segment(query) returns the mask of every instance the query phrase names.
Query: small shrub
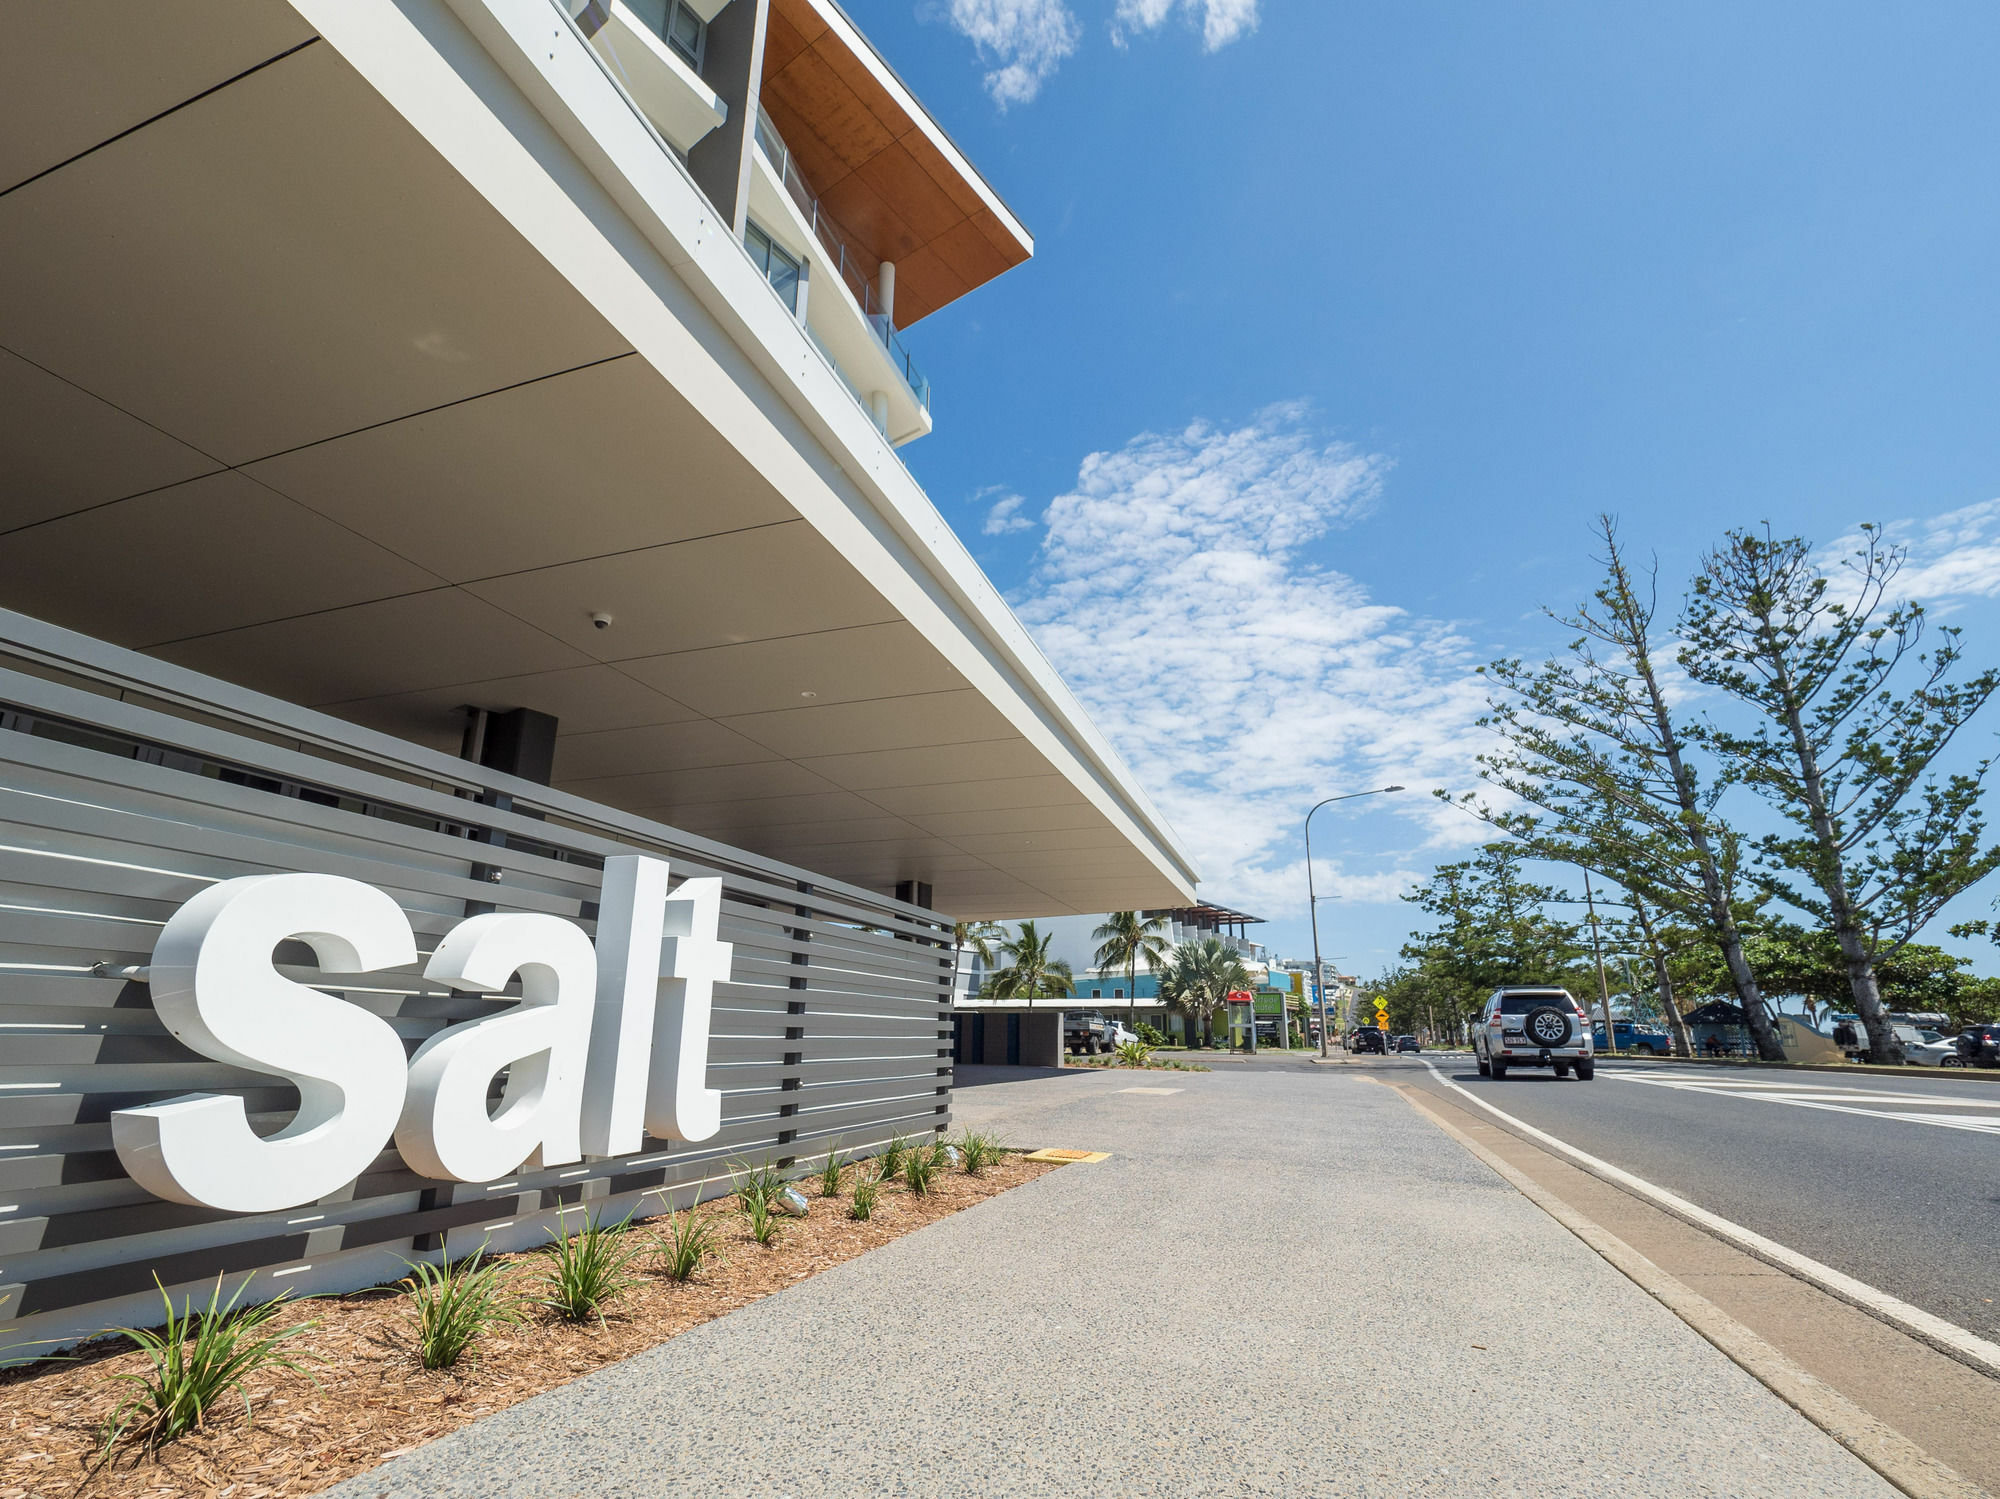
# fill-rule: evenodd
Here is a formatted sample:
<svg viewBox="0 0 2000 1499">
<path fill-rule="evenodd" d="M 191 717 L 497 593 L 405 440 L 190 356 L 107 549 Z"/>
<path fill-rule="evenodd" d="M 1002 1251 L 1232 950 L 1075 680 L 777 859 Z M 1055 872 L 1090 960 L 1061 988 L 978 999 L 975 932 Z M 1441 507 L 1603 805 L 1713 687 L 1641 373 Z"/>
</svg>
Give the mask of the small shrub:
<svg viewBox="0 0 2000 1499">
<path fill-rule="evenodd" d="M 1152 1048 L 1143 1042 L 1134 1041 L 1121 1043 L 1116 1052 L 1117 1060 L 1121 1066 L 1145 1068 L 1149 1063 Z"/>
<path fill-rule="evenodd" d="M 477 1339 L 490 1328 L 521 1320 L 515 1299 L 507 1294 L 506 1273 L 500 1264 L 482 1264 L 484 1246 L 469 1258 L 439 1266 L 424 1262 L 412 1262 L 412 1275 L 401 1282 L 416 1312 L 418 1353 L 422 1367 L 428 1370 L 449 1368 L 468 1358 Z"/>
<path fill-rule="evenodd" d="M 847 1215 L 852 1219 L 864 1221 L 870 1219 L 881 1189 L 879 1178 L 866 1178 L 857 1174 Z"/>
<path fill-rule="evenodd" d="M 893 1179 L 901 1174 L 904 1160 L 911 1147 L 911 1141 L 907 1135 L 898 1134 L 891 1139 L 878 1158 L 881 1180 Z"/>
<path fill-rule="evenodd" d="M 969 1175 L 978 1176 L 988 1167 L 997 1164 L 1003 1152 L 996 1136 L 967 1128 L 961 1134 L 958 1142 L 963 1170 Z"/>
<path fill-rule="evenodd" d="M 840 1194 L 843 1171 L 847 1163 L 847 1157 L 836 1149 L 830 1148 L 819 1173 L 820 1189 L 823 1197 L 834 1197 Z"/>
<path fill-rule="evenodd" d="M 542 1280 L 547 1294 L 537 1300 L 564 1320 L 581 1323 L 594 1318 L 604 1324 L 603 1308 L 636 1282 L 625 1270 L 641 1249 L 625 1234 L 631 1217 L 613 1225 L 600 1224 L 586 1208 L 582 1231 L 572 1234 L 559 1229 Z"/>
<path fill-rule="evenodd" d="M 1150 1047 L 1159 1047 L 1169 1044 L 1169 1038 L 1147 1022 L 1139 1021 L 1134 1028 L 1141 1042 Z"/>
<path fill-rule="evenodd" d="M 910 1151 L 903 1164 L 903 1180 L 909 1191 L 916 1196 L 928 1195 L 944 1163 L 941 1148 L 920 1148 Z"/>
<path fill-rule="evenodd" d="M 684 1212 L 674 1216 L 670 1229 L 659 1241 L 665 1275 L 675 1282 L 684 1283 L 691 1279 L 705 1263 L 719 1253 L 717 1226 L 712 1215 L 700 1215 L 694 1204 Z"/>
<path fill-rule="evenodd" d="M 778 1236 L 781 1220 L 770 1199 L 759 1197 L 752 1197 L 743 1201 L 742 1208 L 751 1237 L 757 1244 L 768 1247 L 774 1243 Z"/>
<path fill-rule="evenodd" d="M 247 1279 L 225 1305 L 220 1303 L 222 1278 L 219 1274 L 207 1310 L 194 1314 L 185 1300 L 178 1315 L 156 1274 L 166 1313 L 162 1331 L 122 1328 L 111 1330 L 133 1342 L 148 1358 L 147 1372 L 113 1376 L 114 1381 L 138 1387 L 113 1413 L 105 1443 L 106 1453 L 127 1432 L 147 1450 L 155 1450 L 201 1425 L 213 1403 L 233 1391 L 243 1397 L 246 1422 L 252 1414 L 243 1382 L 249 1374 L 266 1365 L 305 1372 L 296 1361 L 279 1351 L 279 1344 L 317 1325 L 310 1321 L 275 1330 L 269 1327 L 287 1297 L 237 1310 Z"/>
<path fill-rule="evenodd" d="M 740 1204 L 747 1209 L 753 1200 L 769 1204 L 786 1184 L 782 1171 L 768 1157 L 758 1166 L 738 1165 L 733 1178 L 733 1186 Z"/>
</svg>

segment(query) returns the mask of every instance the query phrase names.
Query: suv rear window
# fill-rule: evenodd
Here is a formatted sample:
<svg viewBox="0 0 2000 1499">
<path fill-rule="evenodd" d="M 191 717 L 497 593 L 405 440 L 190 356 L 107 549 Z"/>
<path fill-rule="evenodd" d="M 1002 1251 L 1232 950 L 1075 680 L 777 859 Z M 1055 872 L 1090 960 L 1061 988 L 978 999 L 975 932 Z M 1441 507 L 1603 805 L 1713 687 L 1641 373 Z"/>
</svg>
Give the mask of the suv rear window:
<svg viewBox="0 0 2000 1499">
<path fill-rule="evenodd" d="M 1532 994 L 1502 996 L 1500 1012 L 1505 1015 L 1524 1015 L 1545 1005 L 1553 1004 L 1560 1009 L 1574 1010 L 1574 1001 L 1566 994 L 1558 991 Z"/>
</svg>

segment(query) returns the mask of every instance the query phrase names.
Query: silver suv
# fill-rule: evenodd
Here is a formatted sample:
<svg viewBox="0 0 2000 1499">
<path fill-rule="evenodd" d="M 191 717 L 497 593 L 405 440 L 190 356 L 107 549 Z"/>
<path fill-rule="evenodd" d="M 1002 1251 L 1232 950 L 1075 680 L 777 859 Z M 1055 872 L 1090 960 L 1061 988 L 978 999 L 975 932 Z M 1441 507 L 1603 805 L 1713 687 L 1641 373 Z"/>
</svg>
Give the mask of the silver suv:
<svg viewBox="0 0 2000 1499">
<path fill-rule="evenodd" d="M 1513 1066 L 1551 1067 L 1559 1078 L 1567 1078 L 1573 1069 L 1579 1080 L 1592 1081 L 1595 1072 L 1591 1028 L 1576 1000 L 1564 989 L 1543 987 L 1498 989 L 1488 1000 L 1474 1029 L 1473 1048 L 1480 1075 L 1503 1079 Z"/>
</svg>

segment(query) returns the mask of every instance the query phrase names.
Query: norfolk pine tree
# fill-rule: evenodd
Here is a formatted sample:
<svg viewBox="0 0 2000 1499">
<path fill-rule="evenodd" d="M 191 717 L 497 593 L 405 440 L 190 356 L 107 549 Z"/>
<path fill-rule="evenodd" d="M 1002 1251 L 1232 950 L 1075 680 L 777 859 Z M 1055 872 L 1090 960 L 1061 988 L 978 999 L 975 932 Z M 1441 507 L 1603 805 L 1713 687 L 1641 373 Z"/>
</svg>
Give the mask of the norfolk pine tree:
<svg viewBox="0 0 2000 1499">
<path fill-rule="evenodd" d="M 1961 656 L 1958 630 L 1942 629 L 1929 652 L 1918 650 L 1925 618 L 1920 604 L 1893 602 L 1889 590 L 1904 557 L 1871 525 L 1846 567 L 1852 586 L 1847 602 L 1835 596 L 1805 540 L 1735 531 L 1706 559 L 1683 618 L 1680 663 L 1689 676 L 1752 709 L 1760 721 L 1747 733 L 1705 721 L 1700 737 L 1726 764 L 1727 774 L 1761 794 L 1794 829 L 1758 840 L 1763 881 L 1774 894 L 1827 924 L 1839 946 L 1855 1006 L 1867 1030 L 1871 1062 L 1899 1061 L 1901 1050 L 1883 1016 L 1876 967 L 1910 940 L 1950 899 L 2000 865 L 2000 847 L 1986 847 L 1979 801 L 1990 757 L 1942 777 L 1933 768 L 1952 740 L 2000 685 L 2000 671 L 1952 681 Z M 1907 662 L 1917 683 L 1901 697 L 1890 686 Z"/>
<path fill-rule="evenodd" d="M 1565 655 L 1531 666 L 1519 660 L 1497 661 L 1484 670 L 1504 691 L 1484 721 L 1508 742 L 1504 752 L 1481 758 L 1483 777 L 1545 813 L 1537 832 L 1547 857 L 1578 863 L 1711 932 L 1761 1057 L 1771 1062 L 1785 1057 L 1744 948 L 1734 909 L 1732 834 L 1714 813 L 1721 785 L 1703 787 L 1688 754 L 1688 738 L 1670 707 L 1652 637 L 1657 593 L 1650 578 L 1642 588 L 1621 554 L 1613 517 L 1598 517 L 1604 578 L 1591 601 L 1570 615 L 1548 614 L 1575 635 Z M 1505 818 L 1486 818 L 1515 832 Z"/>
</svg>

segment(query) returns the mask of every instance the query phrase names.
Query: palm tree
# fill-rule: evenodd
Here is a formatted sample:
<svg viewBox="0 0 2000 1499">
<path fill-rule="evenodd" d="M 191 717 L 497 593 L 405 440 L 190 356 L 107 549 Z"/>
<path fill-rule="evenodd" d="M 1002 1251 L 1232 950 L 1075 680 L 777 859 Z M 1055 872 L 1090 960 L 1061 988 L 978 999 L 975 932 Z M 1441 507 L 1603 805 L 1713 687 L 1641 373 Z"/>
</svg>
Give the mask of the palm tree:
<svg viewBox="0 0 2000 1499">
<path fill-rule="evenodd" d="M 1053 936 L 1038 933 L 1033 921 L 1023 921 L 1015 937 L 998 942 L 998 952 L 1009 960 L 1005 966 L 992 971 L 982 991 L 983 995 L 999 999 L 1023 999 L 1031 1004 L 1037 998 L 1069 996 L 1073 991 L 1073 974 L 1068 962 L 1050 956 L 1049 949 Z"/>
<path fill-rule="evenodd" d="M 1162 965 L 1170 950 L 1164 934 L 1170 929 L 1165 918 L 1149 913 L 1119 911 L 1109 913 L 1106 920 L 1093 931 L 1093 939 L 1099 942 L 1093 962 L 1101 970 L 1123 966 L 1127 973 L 1128 1021 L 1136 1024 L 1136 967 L 1143 962 L 1151 972 Z"/>
<path fill-rule="evenodd" d="M 1212 1016 L 1224 1004 L 1229 993 L 1250 988 L 1252 979 L 1234 948 L 1212 935 L 1199 943 L 1185 941 L 1173 950 L 1162 983 L 1162 994 L 1187 1018 L 1189 1045 L 1212 1044 Z"/>
<path fill-rule="evenodd" d="M 961 920 L 954 923 L 954 955 L 951 986 L 955 1001 L 959 964 L 964 952 L 969 949 L 984 968 L 991 970 L 995 962 L 995 944 L 1005 936 L 1005 929 L 995 922 L 983 920 L 970 922 Z"/>
</svg>

